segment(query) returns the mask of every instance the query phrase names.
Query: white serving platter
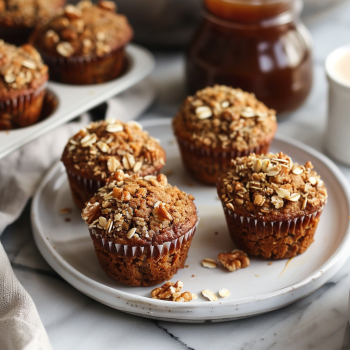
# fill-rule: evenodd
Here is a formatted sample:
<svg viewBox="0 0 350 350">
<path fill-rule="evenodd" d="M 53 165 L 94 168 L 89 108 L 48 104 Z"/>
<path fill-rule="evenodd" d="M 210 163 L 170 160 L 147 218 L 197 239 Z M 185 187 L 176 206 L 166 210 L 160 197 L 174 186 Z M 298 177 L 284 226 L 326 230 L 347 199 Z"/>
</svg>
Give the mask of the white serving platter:
<svg viewBox="0 0 350 350">
<path fill-rule="evenodd" d="M 154 59 L 151 53 L 147 50 L 135 44 L 129 44 L 126 48 L 127 66 L 124 73 L 119 77 L 109 82 L 100 84 L 88 85 L 70 85 L 51 82 L 48 83 L 48 90 L 55 95 L 58 101 L 58 105 L 52 114 L 45 119 L 31 126 L 23 128 L 6 131 L 0 131 L 0 159 L 27 143 L 47 132 L 102 103 L 111 97 L 124 91 L 143 79 L 153 70 L 154 64 Z"/>
<path fill-rule="evenodd" d="M 107 277 L 98 262 L 88 230 L 72 200 L 64 168 L 60 163 L 56 164 L 44 178 L 34 197 L 32 204 L 32 224 L 35 241 L 41 253 L 54 270 L 73 286 L 85 294 L 104 304 L 122 311 L 150 318 L 181 322 L 215 322 L 232 320 L 268 312 L 283 307 L 312 293 L 328 281 L 343 265 L 349 257 L 350 247 L 349 218 L 350 200 L 349 187 L 347 181 L 335 164 L 326 157 L 308 146 L 287 138 L 277 138 L 273 141 L 271 152 L 282 151 L 290 155 L 295 162 L 304 163 L 310 159 L 326 184 L 329 194 L 329 199 L 324 211 L 315 237 L 315 241 L 305 253 L 290 260 L 268 261 L 252 257 L 250 267 L 229 273 L 225 268 L 209 269 L 201 267 L 201 260 L 205 258 L 216 258 L 220 252 L 233 250 L 234 246 L 229 237 L 221 204 L 217 197 L 216 189 L 196 182 L 183 168 L 169 120 L 155 120 L 143 122 L 145 129 L 155 137 L 160 139 L 167 153 L 167 162 L 163 172 L 168 175 L 169 182 L 183 190 L 194 195 L 201 220 L 195 234 L 186 264 L 187 268 L 181 270 L 173 277 L 172 281 L 182 280 L 184 284 L 184 291 L 189 291 L 198 295 L 198 299 L 185 303 L 169 302 L 151 299 L 150 292 L 155 287 L 128 287 Z M 200 294 L 203 289 L 208 289 L 216 293 L 223 288 L 228 288 L 231 293 L 229 297 L 211 303 Z M 59 214 L 59 208 L 72 207 L 72 213 L 65 215 Z"/>
</svg>

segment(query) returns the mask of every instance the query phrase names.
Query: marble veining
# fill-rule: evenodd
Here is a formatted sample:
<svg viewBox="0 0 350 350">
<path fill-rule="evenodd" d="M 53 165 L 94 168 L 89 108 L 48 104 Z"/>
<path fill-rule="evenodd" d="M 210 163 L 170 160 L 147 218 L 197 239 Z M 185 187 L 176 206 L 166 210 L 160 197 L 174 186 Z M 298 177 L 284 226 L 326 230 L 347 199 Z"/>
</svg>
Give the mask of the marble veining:
<svg viewBox="0 0 350 350">
<path fill-rule="evenodd" d="M 181 324 L 151 320 L 123 313 L 103 305 L 89 298 L 73 288 L 52 270 L 41 256 L 35 245 L 31 234 L 29 204 L 19 220 L 6 229 L 1 239 L 17 277 L 32 297 L 37 307 L 52 344 L 54 350 L 122 349 L 196 349 L 237 349 L 241 350 L 256 349 L 315 349 L 320 350 L 349 349 L 348 306 L 350 279 L 350 265 L 349 261 L 328 283 L 311 295 L 279 310 L 255 317 L 225 323 Z M 345 1 L 322 13 L 310 15 L 304 19 L 311 32 L 314 43 L 314 83 L 312 93 L 302 108 L 280 123 L 278 134 L 293 137 L 323 152 L 323 136 L 325 132 L 327 112 L 327 85 L 323 65 L 327 54 L 334 49 L 347 43 L 350 36 L 350 1 Z M 173 116 L 184 97 L 183 56 L 177 53 L 156 53 L 157 66 L 152 76 L 159 93 L 158 101 L 142 118 L 147 119 L 157 117 Z M 350 168 L 339 166 L 350 182 Z"/>
</svg>

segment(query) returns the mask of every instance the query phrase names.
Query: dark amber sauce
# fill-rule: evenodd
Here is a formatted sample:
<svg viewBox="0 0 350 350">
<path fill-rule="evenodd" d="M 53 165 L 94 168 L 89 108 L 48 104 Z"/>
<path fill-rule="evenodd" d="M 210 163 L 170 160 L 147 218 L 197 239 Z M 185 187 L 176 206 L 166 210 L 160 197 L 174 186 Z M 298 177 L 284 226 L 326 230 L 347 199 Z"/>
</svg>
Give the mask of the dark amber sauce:
<svg viewBox="0 0 350 350">
<path fill-rule="evenodd" d="M 270 108 L 274 108 L 279 115 L 293 111 L 303 103 L 309 93 L 312 82 L 312 73 L 311 50 L 303 26 L 296 21 L 291 20 L 281 24 L 266 25 L 266 21 L 290 10 L 290 1 L 284 1 L 261 5 L 235 4 L 220 0 L 204 0 L 209 11 L 191 43 L 187 55 L 186 73 L 188 90 L 192 94 L 196 91 L 210 85 L 223 84 L 255 93 L 258 99 L 262 101 Z"/>
</svg>

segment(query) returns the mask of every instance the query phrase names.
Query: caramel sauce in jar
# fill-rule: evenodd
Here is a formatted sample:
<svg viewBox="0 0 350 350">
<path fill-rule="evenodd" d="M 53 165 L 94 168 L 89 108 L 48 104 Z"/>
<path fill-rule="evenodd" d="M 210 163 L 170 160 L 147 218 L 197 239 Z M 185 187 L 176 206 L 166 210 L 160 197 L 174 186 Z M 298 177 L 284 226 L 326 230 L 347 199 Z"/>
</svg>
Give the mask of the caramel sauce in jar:
<svg viewBox="0 0 350 350">
<path fill-rule="evenodd" d="M 186 63 L 186 71 L 187 85 L 190 95 L 200 89 L 217 84 L 223 84 L 255 93 L 256 97 L 263 102 L 270 108 L 274 108 L 279 116 L 289 113 L 297 108 L 304 102 L 310 91 L 312 83 L 312 61 L 310 36 L 306 28 L 299 19 L 301 0 L 205 0 L 205 18 L 194 36 L 187 52 Z"/>
</svg>

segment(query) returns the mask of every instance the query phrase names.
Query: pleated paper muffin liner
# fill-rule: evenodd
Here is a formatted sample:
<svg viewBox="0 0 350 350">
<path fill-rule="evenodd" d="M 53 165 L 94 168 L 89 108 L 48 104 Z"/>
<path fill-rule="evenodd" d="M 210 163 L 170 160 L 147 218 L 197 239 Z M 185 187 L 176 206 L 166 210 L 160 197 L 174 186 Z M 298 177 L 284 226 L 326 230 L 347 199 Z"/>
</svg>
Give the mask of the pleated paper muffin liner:
<svg viewBox="0 0 350 350">
<path fill-rule="evenodd" d="M 260 154 L 264 154 L 268 153 L 271 141 L 265 143 L 257 147 L 250 148 L 243 151 L 233 150 L 228 150 L 216 151 L 206 148 L 200 148 L 184 140 L 177 136 L 177 140 L 179 145 L 183 162 L 188 171 L 192 173 L 199 181 L 212 185 L 216 184 L 217 179 L 220 174 L 228 170 L 232 159 L 239 157 L 247 156 L 251 153 Z"/>
<path fill-rule="evenodd" d="M 290 220 L 274 221 L 265 221 L 252 217 L 241 216 L 235 213 L 224 205 L 223 206 L 230 234 L 233 241 L 239 248 L 244 250 L 248 255 L 259 255 L 265 258 L 279 259 L 284 258 L 288 258 L 304 252 L 311 244 L 321 215 L 324 207 L 314 213 L 307 215 L 303 215 Z M 290 249 L 286 250 L 286 245 L 290 245 Z M 268 251 L 270 246 L 272 250 Z"/>
<path fill-rule="evenodd" d="M 0 130 L 8 130 L 16 128 L 25 127 L 33 124 L 39 120 L 41 112 L 46 91 L 47 81 L 32 93 L 24 93 L 14 98 L 4 100 L 0 100 Z"/>
<path fill-rule="evenodd" d="M 107 179 L 103 180 L 96 180 L 87 178 L 83 176 L 78 175 L 66 167 L 66 171 L 67 173 L 72 195 L 75 202 L 79 209 L 83 209 L 85 207 L 85 203 L 89 201 L 97 192 L 100 188 L 106 185 Z M 161 169 L 148 173 L 142 176 L 152 175 L 157 176 Z"/>
<path fill-rule="evenodd" d="M 45 63 L 49 66 L 50 80 L 68 84 L 78 85 L 95 84 L 106 82 L 114 79 L 121 75 L 126 65 L 124 46 L 123 46 L 101 56 L 86 56 L 72 57 L 52 56 L 37 48 L 39 51 Z"/>
<path fill-rule="evenodd" d="M 99 234 L 95 228 L 89 229 L 91 237 L 96 243 L 100 245 L 106 250 L 111 253 L 114 253 L 122 256 L 126 258 L 139 258 L 144 256 L 150 258 L 158 259 L 167 254 L 171 255 L 177 250 L 181 249 L 182 246 L 188 242 L 191 241 L 195 233 L 199 222 L 199 217 L 194 227 L 181 236 L 169 242 L 166 242 L 162 244 L 153 245 L 139 246 L 126 245 L 115 243 L 109 240 L 108 237 L 103 237 L 103 235 Z"/>
</svg>

